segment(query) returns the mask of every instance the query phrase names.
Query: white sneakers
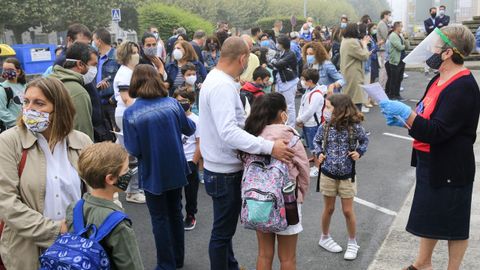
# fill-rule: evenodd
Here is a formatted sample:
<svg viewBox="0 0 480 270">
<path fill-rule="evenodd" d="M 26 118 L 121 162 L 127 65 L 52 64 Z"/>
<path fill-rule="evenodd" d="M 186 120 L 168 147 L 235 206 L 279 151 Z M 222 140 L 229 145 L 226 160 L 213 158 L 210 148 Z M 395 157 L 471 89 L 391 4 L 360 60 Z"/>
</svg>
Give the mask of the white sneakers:
<svg viewBox="0 0 480 270">
<path fill-rule="evenodd" d="M 136 193 L 127 193 L 126 197 L 126 201 L 128 202 L 142 204 L 146 203 L 146 199 L 144 194 L 140 192 Z"/>
<path fill-rule="evenodd" d="M 332 237 L 330 237 L 323 239 L 322 240 L 322 236 L 319 241 L 319 246 L 330 252 L 335 253 L 339 253 L 343 251 L 342 247 L 335 242 Z M 357 256 L 360 246 L 355 243 L 349 243 L 347 246 L 346 253 L 345 251 L 344 258 L 346 260 L 354 260 L 358 257 Z"/>
<path fill-rule="evenodd" d="M 310 177 L 317 177 L 319 172 L 318 168 L 314 166 L 315 167 L 311 167 L 310 170 Z"/>
</svg>

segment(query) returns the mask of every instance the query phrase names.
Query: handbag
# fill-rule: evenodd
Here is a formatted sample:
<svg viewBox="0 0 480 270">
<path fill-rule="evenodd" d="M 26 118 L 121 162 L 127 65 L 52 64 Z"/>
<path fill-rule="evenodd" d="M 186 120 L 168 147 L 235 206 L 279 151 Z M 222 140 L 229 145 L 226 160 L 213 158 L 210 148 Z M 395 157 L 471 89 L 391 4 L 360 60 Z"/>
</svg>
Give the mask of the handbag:
<svg viewBox="0 0 480 270">
<path fill-rule="evenodd" d="M 23 148 L 22 155 L 18 168 L 18 170 L 19 182 L 23 171 L 23 170 L 25 166 L 27 155 L 28 150 Z M 0 240 L 2 235 L 2 234 L 4 226 L 4 222 L 0 220 Z M 1 255 L 0 257 L 0 270 L 6 270 L 6 269 L 2 260 Z"/>
</svg>

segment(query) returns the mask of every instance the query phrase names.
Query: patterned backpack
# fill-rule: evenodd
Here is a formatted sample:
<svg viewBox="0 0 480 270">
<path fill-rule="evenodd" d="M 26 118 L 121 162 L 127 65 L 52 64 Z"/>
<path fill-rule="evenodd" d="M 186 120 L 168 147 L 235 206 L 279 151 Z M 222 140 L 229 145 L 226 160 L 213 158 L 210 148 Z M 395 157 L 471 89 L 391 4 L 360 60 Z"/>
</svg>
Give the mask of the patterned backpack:
<svg viewBox="0 0 480 270">
<path fill-rule="evenodd" d="M 114 211 L 109 215 L 98 229 L 93 223 L 86 227 L 84 226 L 83 209 L 84 201 L 82 198 L 75 206 L 73 212 L 73 219 L 74 233 L 68 233 L 60 236 L 51 247 L 46 250 L 40 257 L 40 270 L 61 270 L 65 269 L 74 270 L 110 270 L 110 262 L 107 254 L 100 243 L 119 223 L 128 218 L 125 213 L 118 211 Z M 87 237 L 88 232 L 92 233 Z"/>
<path fill-rule="evenodd" d="M 258 230 L 264 232 L 279 232 L 285 230 L 288 225 L 286 215 L 285 204 L 282 190 L 285 185 L 290 182 L 288 169 L 288 165 L 270 156 L 245 154 L 243 159 L 245 167 L 242 182 L 241 192 L 242 198 L 241 222 L 246 229 Z M 294 136 L 289 145 L 290 147 L 294 146 L 299 139 L 298 136 Z"/>
</svg>

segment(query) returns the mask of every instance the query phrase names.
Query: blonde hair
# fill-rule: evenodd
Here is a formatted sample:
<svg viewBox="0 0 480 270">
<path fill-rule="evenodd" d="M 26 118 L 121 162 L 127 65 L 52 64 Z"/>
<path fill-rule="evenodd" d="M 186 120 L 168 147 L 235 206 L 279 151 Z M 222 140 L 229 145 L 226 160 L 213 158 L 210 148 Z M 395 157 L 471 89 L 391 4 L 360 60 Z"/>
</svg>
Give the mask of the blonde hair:
<svg viewBox="0 0 480 270">
<path fill-rule="evenodd" d="M 121 145 L 110 142 L 102 142 L 85 147 L 80 156 L 78 162 L 78 172 L 81 178 L 91 187 L 95 189 L 100 189 L 105 188 L 105 177 L 110 174 L 116 177 L 120 175 L 123 166 L 129 154 L 126 151 Z"/>
<path fill-rule="evenodd" d="M 129 41 L 124 41 L 124 42 L 120 44 L 116 50 L 117 63 L 121 65 L 128 65 L 131 59 L 131 57 L 133 53 L 133 48 L 136 47 L 139 53 L 140 50 L 139 47 L 135 42 Z"/>
<path fill-rule="evenodd" d="M 448 38 L 450 40 L 461 55 L 462 60 L 459 64 L 463 64 L 463 58 L 469 55 L 473 50 L 475 46 L 475 38 L 471 31 L 466 26 L 460 25 L 452 25 L 450 26 L 444 26 L 441 30 Z M 457 63 L 460 59 L 451 58 Z"/>
<path fill-rule="evenodd" d="M 49 127 L 51 131 L 49 139 L 49 146 L 52 150 L 56 144 L 66 138 L 73 130 L 75 113 L 76 113 L 72 100 L 68 93 L 69 93 L 62 82 L 58 79 L 48 77 L 50 78 L 38 78 L 31 81 L 27 86 L 25 92 L 26 93 L 30 88 L 35 87 L 39 88 L 43 94 L 53 105 L 53 111 L 50 115 L 50 123 Z M 21 115 L 16 125 L 24 129 L 26 128 Z"/>
</svg>

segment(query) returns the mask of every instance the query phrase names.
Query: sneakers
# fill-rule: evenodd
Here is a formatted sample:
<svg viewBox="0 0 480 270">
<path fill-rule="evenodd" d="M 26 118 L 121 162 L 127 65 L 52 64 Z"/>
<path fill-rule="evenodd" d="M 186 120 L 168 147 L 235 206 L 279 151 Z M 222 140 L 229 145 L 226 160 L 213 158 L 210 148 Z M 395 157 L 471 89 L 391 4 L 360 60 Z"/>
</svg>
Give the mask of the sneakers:
<svg viewBox="0 0 480 270">
<path fill-rule="evenodd" d="M 192 215 L 187 215 L 187 216 L 184 221 L 184 229 L 185 231 L 189 231 L 194 229 L 196 224 L 196 220 L 194 216 Z"/>
<path fill-rule="evenodd" d="M 142 204 L 146 203 L 145 195 L 142 193 L 127 193 L 126 197 L 126 201 L 128 202 Z"/>
<path fill-rule="evenodd" d="M 337 253 L 342 252 L 342 248 L 334 241 L 332 237 L 329 237 L 325 239 L 322 239 L 322 236 L 319 241 L 319 246 L 330 252 L 335 253 Z"/>
<path fill-rule="evenodd" d="M 316 167 L 311 167 L 310 172 L 310 177 L 317 177 L 319 172 L 318 168 Z"/>
<path fill-rule="evenodd" d="M 370 109 L 367 107 L 363 105 L 362 106 L 361 112 L 363 113 L 367 113 L 370 112 Z"/>
<path fill-rule="evenodd" d="M 347 260 L 354 260 L 357 258 L 357 254 L 360 247 L 359 245 L 353 243 L 349 243 L 347 246 L 347 249 L 344 255 L 344 259 Z"/>
</svg>

